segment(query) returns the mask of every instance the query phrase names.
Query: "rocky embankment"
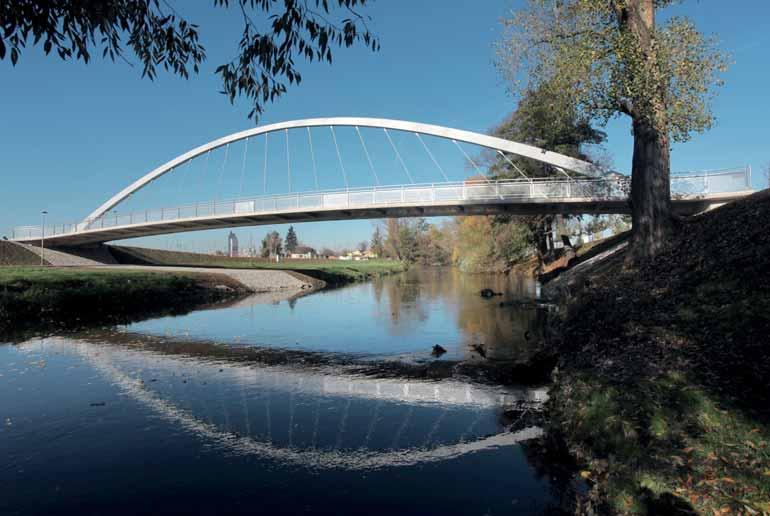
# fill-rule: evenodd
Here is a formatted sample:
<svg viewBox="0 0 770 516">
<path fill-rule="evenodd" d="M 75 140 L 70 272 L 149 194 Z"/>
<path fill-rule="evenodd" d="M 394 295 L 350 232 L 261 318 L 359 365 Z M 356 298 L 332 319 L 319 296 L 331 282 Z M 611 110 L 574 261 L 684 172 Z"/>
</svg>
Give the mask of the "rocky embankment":
<svg viewBox="0 0 770 516">
<path fill-rule="evenodd" d="M 591 485 L 589 493 L 580 501 L 580 513 L 593 514 L 770 514 L 770 274 L 770 235 L 763 223 L 770 218 L 770 191 L 766 190 L 708 213 L 678 222 L 668 250 L 633 271 L 625 267 L 621 248 L 580 271 L 563 277 L 560 290 L 570 293 L 554 346 L 559 358 L 549 404 L 552 436 L 558 436 L 583 467 L 581 474 Z"/>
</svg>

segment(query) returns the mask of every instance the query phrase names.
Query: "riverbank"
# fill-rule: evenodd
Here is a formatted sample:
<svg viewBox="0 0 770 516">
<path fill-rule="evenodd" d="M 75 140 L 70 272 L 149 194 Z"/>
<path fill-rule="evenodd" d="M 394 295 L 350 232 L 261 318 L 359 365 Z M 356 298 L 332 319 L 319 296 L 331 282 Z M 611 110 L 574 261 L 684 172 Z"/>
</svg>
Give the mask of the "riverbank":
<svg viewBox="0 0 770 516">
<path fill-rule="evenodd" d="M 338 286 L 354 282 L 369 280 L 373 278 L 405 271 L 407 267 L 402 262 L 382 259 L 358 261 L 315 259 L 311 260 L 284 260 L 280 262 L 274 262 L 266 259 L 241 257 L 234 258 L 197 253 L 170 251 L 126 246 L 109 246 L 110 252 L 121 264 L 191 267 L 223 268 L 234 269 L 266 269 L 292 271 L 309 276 L 332 286 Z"/>
<path fill-rule="evenodd" d="M 622 251 L 609 256 L 582 276 L 579 288 L 566 308 L 555 347 L 559 360 L 549 403 L 552 435 L 559 437 L 581 464 L 591 488 L 579 507 L 585 514 L 770 514 L 770 277 L 770 237 L 761 222 L 770 218 L 770 191 L 765 191 L 678 224 L 668 251 L 636 270 L 624 269 Z"/>
<path fill-rule="evenodd" d="M 75 268 L 1 267 L 0 272 L 0 334 L 9 336 L 31 330 L 39 332 L 79 328 L 91 325 L 123 324 L 151 316 L 181 314 L 205 306 L 246 295 L 252 291 L 239 282 L 222 274 L 123 270 L 112 268 Z"/>
</svg>

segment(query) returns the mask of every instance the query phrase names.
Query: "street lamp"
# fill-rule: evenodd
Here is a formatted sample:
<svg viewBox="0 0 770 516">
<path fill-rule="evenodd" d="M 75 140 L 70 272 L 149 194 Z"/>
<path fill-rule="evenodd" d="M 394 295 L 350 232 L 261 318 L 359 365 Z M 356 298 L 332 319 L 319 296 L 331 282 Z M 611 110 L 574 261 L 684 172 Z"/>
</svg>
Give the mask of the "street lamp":
<svg viewBox="0 0 770 516">
<path fill-rule="evenodd" d="M 44 253 L 45 249 L 44 245 L 45 233 L 45 219 L 48 212 L 44 210 L 41 213 L 42 224 L 41 225 L 41 252 L 40 256 L 41 260 L 40 265 L 44 267 Z"/>
</svg>

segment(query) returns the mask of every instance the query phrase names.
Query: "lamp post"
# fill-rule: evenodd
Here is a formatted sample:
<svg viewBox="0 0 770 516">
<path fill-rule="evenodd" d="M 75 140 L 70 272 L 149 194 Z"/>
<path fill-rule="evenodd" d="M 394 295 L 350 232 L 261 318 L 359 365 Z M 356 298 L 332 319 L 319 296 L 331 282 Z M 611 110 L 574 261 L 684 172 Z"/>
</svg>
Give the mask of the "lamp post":
<svg viewBox="0 0 770 516">
<path fill-rule="evenodd" d="M 44 267 L 44 253 L 45 249 L 44 245 L 45 233 L 45 219 L 48 212 L 44 210 L 41 213 L 42 224 L 41 225 L 41 252 L 40 256 L 41 260 L 40 265 Z"/>
</svg>

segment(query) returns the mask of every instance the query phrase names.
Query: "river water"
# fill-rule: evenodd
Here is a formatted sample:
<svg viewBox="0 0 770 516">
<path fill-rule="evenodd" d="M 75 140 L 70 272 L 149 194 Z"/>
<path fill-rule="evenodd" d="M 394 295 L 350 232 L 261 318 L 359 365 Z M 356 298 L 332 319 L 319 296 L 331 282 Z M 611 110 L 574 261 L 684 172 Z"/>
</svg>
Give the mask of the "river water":
<svg viewBox="0 0 770 516">
<path fill-rule="evenodd" d="M 547 398 L 545 387 L 487 385 L 456 378 L 428 381 L 391 375 L 365 374 L 312 357 L 344 357 L 353 363 L 510 360 L 527 357 L 541 336 L 543 312 L 531 306 L 499 306 L 511 300 L 535 299 L 538 287 L 529 279 L 462 274 L 452 269 L 414 269 L 407 273 L 357 285 L 301 296 L 258 295 L 231 305 L 109 329 L 40 338 L 0 345 L 0 514 L 444 514 L 555 514 L 570 487 L 543 463 L 532 440 L 542 433 L 536 426 L 512 425 L 510 409 L 524 403 L 535 408 Z M 265 361 L 260 351 L 289 352 L 289 360 Z M 488 300 L 478 296 L 483 287 L 504 293 Z M 448 350 L 440 359 L 430 355 L 434 343 Z"/>
</svg>

